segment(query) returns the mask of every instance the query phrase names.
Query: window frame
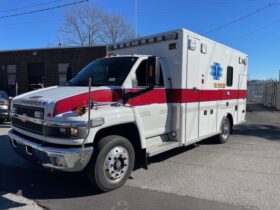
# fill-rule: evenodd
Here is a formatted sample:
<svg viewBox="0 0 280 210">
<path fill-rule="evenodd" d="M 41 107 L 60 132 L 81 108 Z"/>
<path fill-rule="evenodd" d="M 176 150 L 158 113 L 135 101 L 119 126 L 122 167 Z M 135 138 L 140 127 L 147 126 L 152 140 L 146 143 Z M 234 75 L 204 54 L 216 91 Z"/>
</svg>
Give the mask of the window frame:
<svg viewBox="0 0 280 210">
<path fill-rule="evenodd" d="M 138 69 L 142 63 L 142 62 L 147 61 L 148 58 L 144 58 L 144 59 L 139 60 L 139 63 L 135 63 L 136 66 L 137 64 L 137 66 L 134 71 L 133 73 L 132 80 L 132 87 L 135 88 L 146 88 L 150 87 L 148 85 L 144 86 L 139 86 L 138 84 L 137 75 L 136 73 Z M 165 88 L 165 83 L 166 83 L 165 79 L 165 75 L 163 70 L 163 66 L 160 61 L 160 70 L 162 77 L 163 84 L 159 86 L 158 86 L 153 87 L 158 89 L 161 88 Z"/>
<path fill-rule="evenodd" d="M 232 87 L 233 85 L 234 70 L 234 68 L 232 66 L 228 66 L 227 69 L 226 83 L 227 87 Z"/>
</svg>

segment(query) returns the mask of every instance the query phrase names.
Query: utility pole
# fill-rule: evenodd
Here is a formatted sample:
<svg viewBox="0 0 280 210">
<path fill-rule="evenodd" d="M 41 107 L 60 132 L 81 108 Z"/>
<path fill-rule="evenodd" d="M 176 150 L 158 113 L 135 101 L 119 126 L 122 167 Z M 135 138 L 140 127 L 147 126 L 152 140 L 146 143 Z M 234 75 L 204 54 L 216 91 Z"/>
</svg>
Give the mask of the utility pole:
<svg viewBox="0 0 280 210">
<path fill-rule="evenodd" d="M 136 5 L 134 5 L 135 9 L 135 38 L 139 37 L 138 36 L 138 0 L 135 0 L 134 4 Z"/>
</svg>

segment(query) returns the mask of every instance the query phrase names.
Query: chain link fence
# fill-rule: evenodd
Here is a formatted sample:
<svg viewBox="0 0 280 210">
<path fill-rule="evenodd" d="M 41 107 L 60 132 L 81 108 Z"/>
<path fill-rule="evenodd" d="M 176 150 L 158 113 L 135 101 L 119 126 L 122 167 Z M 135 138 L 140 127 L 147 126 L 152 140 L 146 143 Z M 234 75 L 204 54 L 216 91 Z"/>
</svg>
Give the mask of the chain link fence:
<svg viewBox="0 0 280 210">
<path fill-rule="evenodd" d="M 280 82 L 276 81 L 270 81 L 272 80 L 267 81 L 255 80 L 250 80 L 252 81 L 248 81 L 248 88 L 247 99 L 248 103 L 253 103 L 262 104 L 267 107 L 274 109 L 280 110 Z"/>
<path fill-rule="evenodd" d="M 275 109 L 280 110 L 280 82 L 270 82 L 265 85 L 263 91 L 262 104 L 268 107 Z"/>
</svg>

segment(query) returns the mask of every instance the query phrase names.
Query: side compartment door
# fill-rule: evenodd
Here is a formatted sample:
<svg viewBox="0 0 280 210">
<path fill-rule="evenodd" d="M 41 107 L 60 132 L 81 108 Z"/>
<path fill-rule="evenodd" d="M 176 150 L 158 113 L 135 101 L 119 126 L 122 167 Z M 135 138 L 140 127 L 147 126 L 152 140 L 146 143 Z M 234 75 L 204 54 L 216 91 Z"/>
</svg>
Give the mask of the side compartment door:
<svg viewBox="0 0 280 210">
<path fill-rule="evenodd" d="M 193 141 L 199 137 L 200 115 L 199 109 L 200 110 L 199 96 L 201 85 L 200 80 L 201 82 L 200 63 L 200 40 L 196 38 L 192 37 L 188 37 L 188 49 L 187 68 L 186 89 L 187 87 L 186 102 L 187 100 L 186 107 L 186 141 Z M 203 121 L 203 122 L 208 124 L 208 122 Z"/>
<path fill-rule="evenodd" d="M 245 120 L 246 106 L 246 99 L 247 81 L 247 76 L 245 75 L 239 75 L 238 92 L 238 122 L 241 122 Z"/>
</svg>

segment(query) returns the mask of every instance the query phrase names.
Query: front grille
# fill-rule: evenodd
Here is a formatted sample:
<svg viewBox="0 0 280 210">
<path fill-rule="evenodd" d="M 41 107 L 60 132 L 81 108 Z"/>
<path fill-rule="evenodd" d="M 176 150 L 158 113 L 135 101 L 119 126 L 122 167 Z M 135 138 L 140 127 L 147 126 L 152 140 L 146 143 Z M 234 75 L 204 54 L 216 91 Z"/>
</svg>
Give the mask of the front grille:
<svg viewBox="0 0 280 210">
<path fill-rule="evenodd" d="M 26 115 L 26 116 L 34 118 L 35 116 L 35 112 L 38 111 L 43 112 L 43 117 L 44 115 L 44 109 L 42 108 L 34 107 L 30 107 L 18 105 L 14 104 L 16 105 L 13 106 L 17 108 L 16 114 L 21 115 Z"/>
<path fill-rule="evenodd" d="M 21 129 L 31 132 L 38 134 L 43 135 L 43 125 L 34 123 L 29 121 L 27 121 L 25 122 L 21 120 L 16 118 L 12 118 L 12 125 Z"/>
<path fill-rule="evenodd" d="M 46 147 L 63 148 L 79 148 L 82 146 L 80 145 L 64 145 L 52 143 L 47 142 L 34 138 L 33 138 L 29 136 L 27 136 L 14 130 L 13 129 L 13 133 L 29 141 L 34 143 L 39 144 Z M 88 145 L 87 143 L 86 145 Z"/>
</svg>

